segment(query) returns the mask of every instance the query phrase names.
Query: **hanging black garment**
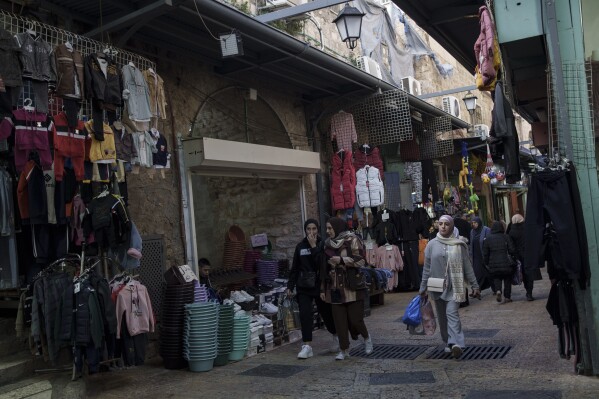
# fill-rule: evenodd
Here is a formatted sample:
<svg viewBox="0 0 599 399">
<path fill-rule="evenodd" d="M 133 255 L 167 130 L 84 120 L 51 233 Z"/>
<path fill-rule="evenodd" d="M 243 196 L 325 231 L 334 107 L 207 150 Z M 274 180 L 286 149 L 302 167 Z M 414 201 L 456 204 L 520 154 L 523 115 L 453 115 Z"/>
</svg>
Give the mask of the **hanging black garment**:
<svg viewBox="0 0 599 399">
<path fill-rule="evenodd" d="M 518 136 L 515 124 L 515 118 L 510 104 L 503 91 L 503 82 L 497 82 L 494 98 L 494 105 L 492 113 L 492 125 L 490 131 L 490 135 L 495 138 L 501 139 L 503 143 L 503 153 L 506 165 L 505 175 L 507 184 L 513 184 L 521 180 L 519 153 L 519 143 Z"/>
</svg>

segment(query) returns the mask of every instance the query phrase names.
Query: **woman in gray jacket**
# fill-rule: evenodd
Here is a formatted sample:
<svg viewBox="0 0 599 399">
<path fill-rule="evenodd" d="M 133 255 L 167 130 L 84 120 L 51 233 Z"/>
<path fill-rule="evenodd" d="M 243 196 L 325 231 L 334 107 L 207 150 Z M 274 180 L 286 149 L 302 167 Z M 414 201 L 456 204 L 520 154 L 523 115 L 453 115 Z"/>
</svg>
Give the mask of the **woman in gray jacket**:
<svg viewBox="0 0 599 399">
<path fill-rule="evenodd" d="M 467 244 L 462 240 L 453 236 L 454 222 L 451 216 L 445 215 L 439 218 L 439 232 L 435 238 L 429 242 L 425 250 L 425 257 L 422 280 L 419 292 L 423 300 L 426 296 L 428 277 L 444 278 L 446 282 L 444 292 L 429 292 L 434 303 L 441 334 L 443 341 L 447 344 L 446 352 L 451 352 L 454 358 L 459 358 L 465 345 L 463 333 L 458 311 L 460 303 L 465 302 L 467 298 L 465 282 L 469 283 L 472 288 L 471 298 L 480 298 L 480 290 L 470 260 Z"/>
</svg>

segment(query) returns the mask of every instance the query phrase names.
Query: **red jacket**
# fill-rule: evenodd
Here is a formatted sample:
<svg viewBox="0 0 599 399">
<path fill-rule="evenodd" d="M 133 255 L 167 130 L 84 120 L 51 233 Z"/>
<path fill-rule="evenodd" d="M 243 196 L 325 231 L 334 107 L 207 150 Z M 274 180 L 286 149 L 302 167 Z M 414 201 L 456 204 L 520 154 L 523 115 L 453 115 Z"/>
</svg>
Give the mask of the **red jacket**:
<svg viewBox="0 0 599 399">
<path fill-rule="evenodd" d="M 480 29 L 480 33 L 474 46 L 475 56 L 479 70 L 483 77 L 483 84 L 486 86 L 490 84 L 496 76 L 496 72 L 494 68 L 494 41 L 494 25 L 489 12 L 486 6 L 479 7 Z"/>
<path fill-rule="evenodd" d="M 331 195 L 332 211 L 343 209 L 353 208 L 355 201 L 356 176 L 354 167 L 352 163 L 352 155 L 351 151 L 341 151 L 334 154 L 332 158 L 331 173 Z M 340 154 L 343 154 L 343 159 L 341 159 Z"/>
<path fill-rule="evenodd" d="M 62 181 L 64 173 L 64 166 L 65 158 L 71 158 L 77 181 L 83 180 L 84 176 L 84 161 L 86 146 L 87 133 L 84 125 L 82 121 L 78 121 L 77 128 L 69 128 L 65 112 L 62 112 L 54 116 L 54 145 L 55 175 L 56 181 Z"/>
<path fill-rule="evenodd" d="M 373 148 L 366 145 L 366 144 L 359 147 L 358 151 L 354 152 L 354 161 L 353 165 L 356 170 L 362 169 L 365 165 L 372 166 L 377 168 L 381 174 L 381 178 L 383 178 L 383 162 L 381 158 L 379 148 L 377 147 Z"/>
</svg>

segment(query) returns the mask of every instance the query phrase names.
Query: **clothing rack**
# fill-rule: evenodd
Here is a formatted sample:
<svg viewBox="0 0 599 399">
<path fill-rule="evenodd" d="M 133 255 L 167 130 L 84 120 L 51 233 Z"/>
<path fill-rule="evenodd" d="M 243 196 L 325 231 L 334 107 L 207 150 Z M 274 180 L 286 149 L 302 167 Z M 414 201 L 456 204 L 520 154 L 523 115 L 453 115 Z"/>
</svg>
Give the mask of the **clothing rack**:
<svg viewBox="0 0 599 399">
<path fill-rule="evenodd" d="M 109 54 L 119 68 L 131 62 L 138 68 L 143 71 L 151 68 L 155 71 L 157 71 L 155 63 L 144 57 L 134 53 L 125 50 L 119 49 L 109 44 L 94 40 L 56 27 L 0 10 L 0 27 L 14 35 L 26 32 L 31 29 L 45 41 L 53 47 L 53 48 L 68 41 L 81 53 L 83 57 L 97 52 L 101 53 L 105 51 Z M 58 113 L 62 110 L 62 99 L 50 95 L 49 102 L 49 113 L 54 115 Z M 24 84 L 23 88 L 23 92 L 17 105 L 22 106 L 25 98 L 30 98 L 33 96 L 31 86 Z M 85 99 L 82 104 L 82 116 L 87 116 L 91 117 L 91 106 Z"/>
</svg>

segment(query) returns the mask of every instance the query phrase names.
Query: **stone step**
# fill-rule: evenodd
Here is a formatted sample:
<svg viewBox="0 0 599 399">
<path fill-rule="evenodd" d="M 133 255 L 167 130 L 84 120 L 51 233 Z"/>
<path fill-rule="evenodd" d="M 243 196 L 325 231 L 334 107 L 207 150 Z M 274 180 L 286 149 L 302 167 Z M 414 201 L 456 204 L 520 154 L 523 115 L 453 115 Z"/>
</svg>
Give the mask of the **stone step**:
<svg viewBox="0 0 599 399">
<path fill-rule="evenodd" d="M 26 338 L 22 338 L 17 339 L 16 337 L 8 337 L 0 336 L 0 359 L 2 359 L 6 356 L 12 355 L 20 352 L 24 352 L 27 348 L 27 342 Z"/>
<path fill-rule="evenodd" d="M 52 384 L 48 380 L 39 378 L 41 379 L 28 379 L 0 387 L 0 399 L 19 399 L 23 398 L 32 399 L 51 399 L 52 395 Z"/>
<path fill-rule="evenodd" d="M 0 360 L 0 386 L 15 382 L 21 379 L 31 377 L 34 371 L 34 360 L 31 355 L 24 353 L 21 353 L 3 357 Z"/>
</svg>

